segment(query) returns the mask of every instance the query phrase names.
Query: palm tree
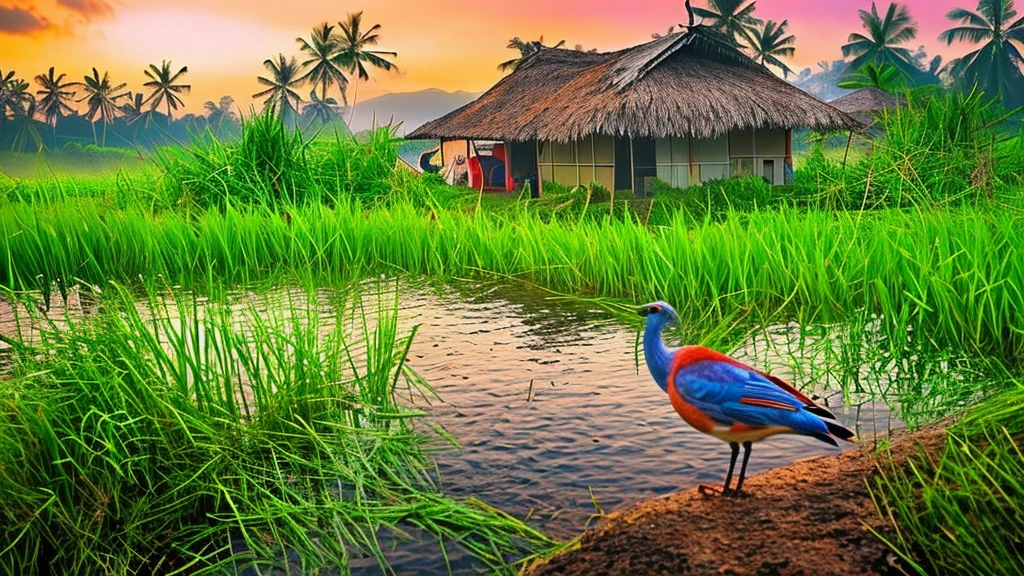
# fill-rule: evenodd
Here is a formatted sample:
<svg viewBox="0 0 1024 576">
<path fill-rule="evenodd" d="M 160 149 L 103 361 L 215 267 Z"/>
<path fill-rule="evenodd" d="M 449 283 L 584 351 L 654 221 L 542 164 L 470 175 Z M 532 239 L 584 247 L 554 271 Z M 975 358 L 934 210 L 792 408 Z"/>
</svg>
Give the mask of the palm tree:
<svg viewBox="0 0 1024 576">
<path fill-rule="evenodd" d="M 46 147 L 37 127 L 43 124 L 34 119 L 38 104 L 28 91 L 29 85 L 28 81 L 21 81 L 14 87 L 21 90 L 27 97 L 22 100 L 22 104 L 16 111 L 12 119 L 12 134 L 11 151 L 24 151 L 28 150 L 41 151 Z"/>
<path fill-rule="evenodd" d="M 843 57 L 854 57 L 848 64 L 848 70 L 858 70 L 868 63 L 882 64 L 889 63 L 912 77 L 919 72 L 912 62 L 912 55 L 909 49 L 900 45 L 916 38 L 917 28 L 906 6 L 894 2 L 889 5 L 884 18 L 880 16 L 873 1 L 870 12 L 863 10 L 857 11 L 867 34 L 853 33 L 848 36 L 848 43 L 842 46 Z"/>
<path fill-rule="evenodd" d="M 225 95 L 220 98 L 218 102 L 208 101 L 204 102 L 204 108 L 207 113 L 207 121 L 209 125 L 219 127 L 226 122 L 231 123 L 239 123 L 239 118 L 233 107 L 235 102 L 231 96 Z"/>
<path fill-rule="evenodd" d="M 61 83 L 67 74 L 63 73 L 56 77 L 54 67 L 50 67 L 46 75 L 40 74 L 35 77 L 36 83 L 40 85 L 41 89 L 37 90 L 39 111 L 43 116 L 46 123 L 50 125 L 56 130 L 56 125 L 60 117 L 74 114 L 74 109 L 66 102 L 72 100 L 76 92 L 71 89 L 77 84 L 73 82 Z"/>
<path fill-rule="evenodd" d="M 311 123 L 317 123 L 324 125 L 342 117 L 341 112 L 342 108 L 334 97 L 329 97 L 322 99 L 318 96 L 315 89 L 310 91 L 310 99 L 309 103 L 305 104 L 302 109 L 302 116 Z"/>
<path fill-rule="evenodd" d="M 982 45 L 977 49 L 950 62 L 950 71 L 968 86 L 977 85 L 990 96 L 1001 95 L 1008 106 L 1024 103 L 1024 75 L 1021 70 L 1024 60 L 1021 51 L 1024 44 L 1024 17 L 1014 20 L 1017 15 L 1013 0 L 980 0 L 976 12 L 956 7 L 947 13 L 946 17 L 961 24 L 942 33 L 938 38 L 951 46 L 956 40 Z"/>
<path fill-rule="evenodd" d="M 300 45 L 300 50 L 309 54 L 309 58 L 301 63 L 303 67 L 309 67 L 302 79 L 315 86 L 319 86 L 321 90 L 319 100 L 324 102 L 327 98 L 327 92 L 331 85 L 337 85 L 340 91 L 343 102 L 347 105 L 347 90 L 348 80 L 341 67 L 340 40 L 333 32 L 334 26 L 329 25 L 325 22 L 312 31 L 311 42 L 301 38 L 295 38 Z"/>
<path fill-rule="evenodd" d="M 148 69 L 143 72 L 150 80 L 142 85 L 153 90 L 144 103 L 149 103 L 151 111 L 156 111 L 162 102 L 166 102 L 166 110 L 168 125 L 171 121 L 171 109 L 175 110 L 184 103 L 177 94 L 189 94 L 191 85 L 175 83 L 188 72 L 187 66 L 183 66 L 180 70 L 172 75 L 170 61 L 164 60 L 159 68 L 154 64 L 150 64 Z"/>
<path fill-rule="evenodd" d="M 256 79 L 261 84 L 269 88 L 253 95 L 253 98 L 267 97 L 263 106 L 273 106 L 280 111 L 280 116 L 282 123 L 288 124 L 296 113 L 301 102 L 301 98 L 295 90 L 302 81 L 300 74 L 300 68 L 294 56 L 287 60 L 283 54 L 279 54 L 278 60 L 268 59 L 264 61 L 264 65 L 271 73 L 269 79 L 261 76 Z"/>
<path fill-rule="evenodd" d="M 25 150 L 29 139 L 37 144 L 37 149 L 41 149 L 43 145 L 33 118 L 36 112 L 36 100 L 29 91 L 30 83 L 14 76 L 14 70 L 5 75 L 0 72 L 0 138 L 8 133 L 12 134 L 11 145 L 11 150 Z"/>
<path fill-rule="evenodd" d="M 691 13 L 704 19 L 710 20 L 711 27 L 723 33 L 738 45 L 742 46 L 742 41 L 746 41 L 748 44 L 753 42 L 753 37 L 758 27 L 764 22 L 752 15 L 755 9 L 756 1 L 740 0 L 709 0 L 707 8 L 693 7 Z"/>
<path fill-rule="evenodd" d="M 112 87 L 107 71 L 101 78 L 95 66 L 92 70 L 93 76 L 84 76 L 84 82 L 74 83 L 82 88 L 86 95 L 75 102 L 87 102 L 88 108 L 84 117 L 93 123 L 94 142 L 98 145 L 105 146 L 106 127 L 121 113 L 116 101 L 127 96 L 127 92 L 117 93 L 127 85 L 123 83 Z M 98 115 L 103 121 L 103 134 L 102 143 L 98 141 L 95 129 L 95 123 Z"/>
<path fill-rule="evenodd" d="M 131 125 L 143 119 L 143 127 L 148 128 L 153 119 L 156 112 L 152 107 L 148 110 L 145 110 L 146 97 L 141 92 L 135 93 L 130 91 L 126 93 L 126 102 L 119 106 L 122 118 L 124 118 L 127 124 Z"/>
<path fill-rule="evenodd" d="M 779 69 L 786 79 L 793 71 L 779 58 L 791 58 L 795 53 L 795 36 L 787 34 L 788 20 L 777 23 L 772 20 L 768 20 L 763 27 L 756 30 L 751 39 L 750 47 L 754 60 L 766 67 L 773 66 Z"/>
<path fill-rule="evenodd" d="M 893 94 L 904 88 L 908 77 L 893 65 L 887 63 L 877 64 L 870 62 L 855 72 L 846 76 L 837 83 L 837 87 L 847 89 L 876 88 L 888 93 Z"/>
<path fill-rule="evenodd" d="M 355 13 L 349 13 L 346 20 L 338 23 L 342 33 L 340 46 L 338 50 L 338 61 L 341 66 L 355 76 L 356 81 L 350 115 L 350 123 L 354 115 L 358 90 L 358 80 L 369 80 L 367 66 L 388 71 L 398 68 L 385 57 L 398 57 L 396 52 L 379 51 L 367 50 L 368 47 L 377 45 L 380 38 L 378 32 L 382 27 L 377 23 L 364 32 L 360 31 L 362 11 Z"/>
<path fill-rule="evenodd" d="M 564 39 L 552 46 L 547 46 L 543 44 L 543 36 L 534 41 L 523 41 L 517 36 L 508 41 L 507 48 L 511 49 L 518 50 L 520 54 L 518 58 L 513 58 L 498 65 L 499 70 L 505 72 L 514 70 L 529 57 L 542 50 L 547 49 L 560 48 L 566 44 Z"/>
<path fill-rule="evenodd" d="M 0 71 L 0 125 L 9 118 L 24 116 L 27 109 L 31 107 L 34 113 L 35 107 L 35 100 L 29 91 L 29 83 L 15 76 L 13 69 L 5 75 Z"/>
</svg>

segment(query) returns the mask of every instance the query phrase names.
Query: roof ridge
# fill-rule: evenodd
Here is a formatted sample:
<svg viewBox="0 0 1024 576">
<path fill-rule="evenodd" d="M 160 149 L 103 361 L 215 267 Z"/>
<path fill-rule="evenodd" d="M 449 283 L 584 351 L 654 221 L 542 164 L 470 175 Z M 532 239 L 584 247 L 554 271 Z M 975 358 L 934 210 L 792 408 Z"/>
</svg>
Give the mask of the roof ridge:
<svg viewBox="0 0 1024 576">
<path fill-rule="evenodd" d="M 642 53 L 652 45 L 671 39 L 666 46 L 642 62 L 625 65 L 615 70 L 611 82 L 614 87 L 620 90 L 626 88 L 645 77 L 648 73 L 683 47 L 705 43 L 705 52 L 712 53 L 734 64 L 752 67 L 757 67 L 753 60 L 741 52 L 720 32 L 701 24 L 687 27 L 683 32 L 674 33 L 628 49 L 618 58 L 627 59 L 630 54 Z"/>
</svg>

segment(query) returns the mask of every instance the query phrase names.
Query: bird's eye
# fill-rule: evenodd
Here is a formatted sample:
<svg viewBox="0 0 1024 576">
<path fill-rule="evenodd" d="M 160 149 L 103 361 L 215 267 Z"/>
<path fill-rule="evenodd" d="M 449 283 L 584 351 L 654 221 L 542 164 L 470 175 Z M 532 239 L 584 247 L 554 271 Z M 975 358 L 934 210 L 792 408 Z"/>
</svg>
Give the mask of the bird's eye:
<svg viewBox="0 0 1024 576">
<path fill-rule="evenodd" d="M 651 306 L 649 312 L 651 314 L 656 314 L 661 312 L 662 310 L 660 306 Z"/>
</svg>

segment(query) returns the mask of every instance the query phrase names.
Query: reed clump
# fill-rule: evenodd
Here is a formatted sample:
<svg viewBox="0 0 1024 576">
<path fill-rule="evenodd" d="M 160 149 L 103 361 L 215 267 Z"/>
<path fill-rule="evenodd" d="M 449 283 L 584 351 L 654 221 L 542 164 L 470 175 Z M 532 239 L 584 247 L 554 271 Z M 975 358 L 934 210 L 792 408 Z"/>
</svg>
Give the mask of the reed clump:
<svg viewBox="0 0 1024 576">
<path fill-rule="evenodd" d="M 1007 119 L 1013 118 L 997 100 L 988 98 L 979 91 L 964 93 L 942 91 L 933 86 L 905 92 L 898 107 L 882 111 L 863 145 L 869 151 L 853 162 L 827 157 L 820 148 L 815 149 L 795 174 L 795 185 L 806 195 L 817 196 L 825 206 L 846 210 L 923 206 L 953 206 L 1017 196 L 1014 202 L 1019 208 L 1019 186 L 1024 164 L 1020 151 L 1022 140 L 1020 128 Z"/>
<path fill-rule="evenodd" d="M 948 429 L 945 444 L 935 453 L 922 452 L 902 466 L 884 466 L 870 488 L 881 513 L 893 521 L 896 531 L 891 545 L 900 555 L 908 567 L 918 574 L 973 574 L 996 575 L 1024 573 L 1024 559 L 1019 552 L 1024 546 L 1024 457 L 1020 449 L 1024 438 L 1024 388 L 1019 382 L 970 410 L 965 418 Z"/>
<path fill-rule="evenodd" d="M 553 546 L 547 537 L 481 502 L 444 497 L 432 476 L 428 451 L 439 446 L 412 425 L 419 414 L 405 399 L 433 392 L 403 362 L 413 335 L 398 335 L 393 301 L 379 310 L 325 313 L 315 293 L 289 293 L 275 301 L 230 305 L 205 302 L 183 291 L 152 293 L 142 303 L 110 283 L 106 294 L 86 309 L 51 318 L 37 313 L 23 319 L 18 335 L 2 337 L 12 359 L 0 384 L 0 567 L 10 574 L 83 573 L 220 573 L 251 568 L 304 575 L 329 570 L 348 573 L 352 559 L 372 557 L 387 571 L 386 546 L 418 528 L 443 547 L 456 543 L 494 571 L 512 570 L 507 563 Z"/>
<path fill-rule="evenodd" d="M 342 198 L 373 201 L 391 192 L 399 142 L 389 127 L 378 128 L 358 138 L 346 133 L 306 135 L 285 126 L 271 108 L 243 122 L 241 138 L 236 141 L 220 141 L 209 132 L 193 139 L 189 146 L 159 148 L 155 155 L 155 162 L 167 176 L 166 185 L 174 197 L 202 208 L 224 209 L 229 206 L 262 206 L 281 211 L 295 204 L 322 203 L 332 205 Z"/>
</svg>

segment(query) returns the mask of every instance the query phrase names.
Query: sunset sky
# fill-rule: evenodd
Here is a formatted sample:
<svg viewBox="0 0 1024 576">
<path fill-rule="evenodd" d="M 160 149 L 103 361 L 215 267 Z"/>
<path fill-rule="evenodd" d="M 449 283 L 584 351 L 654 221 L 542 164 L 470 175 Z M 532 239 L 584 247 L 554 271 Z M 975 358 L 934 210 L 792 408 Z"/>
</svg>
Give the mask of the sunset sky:
<svg viewBox="0 0 1024 576">
<path fill-rule="evenodd" d="M 548 44 L 564 39 L 569 47 L 576 45 L 608 51 L 648 41 L 652 32 L 664 33 L 669 26 L 685 19 L 682 0 L 522 0 L 512 3 L 465 2 L 463 11 L 455 8 L 459 2 L 428 2 L 421 0 L 373 0 L 357 3 L 328 0 L 226 0 L 218 2 L 195 0 L 0 0 L 0 71 L 29 79 L 53 66 L 78 81 L 94 66 L 110 73 L 114 83 L 127 82 L 129 90 L 140 90 L 146 65 L 170 59 L 175 69 L 187 64 L 192 93 L 184 98 L 189 111 L 200 112 L 202 103 L 230 93 L 244 108 L 258 89 L 255 77 L 265 73 L 262 61 L 277 54 L 299 55 L 296 36 L 309 37 L 311 28 L 322 21 L 335 23 L 349 12 L 364 10 L 364 25 L 382 24 L 381 49 L 398 52 L 399 73 L 376 71 L 372 80 L 359 87 L 359 101 L 388 92 L 406 92 L 426 89 L 484 91 L 501 77 L 495 65 L 516 55 L 504 46 L 513 35 L 532 40 L 542 35 Z M 796 70 L 841 57 L 840 47 L 850 33 L 861 29 L 856 10 L 870 8 L 871 0 L 757 0 L 757 15 L 763 19 L 789 19 L 791 32 L 797 36 L 797 55 L 789 65 Z M 919 21 L 920 33 L 912 48 L 923 44 L 930 54 L 939 53 L 950 59 L 967 51 L 965 46 L 944 47 L 936 38 L 950 23 L 943 15 L 954 5 L 974 9 L 975 0 L 908 0 L 912 15 Z"/>
</svg>

